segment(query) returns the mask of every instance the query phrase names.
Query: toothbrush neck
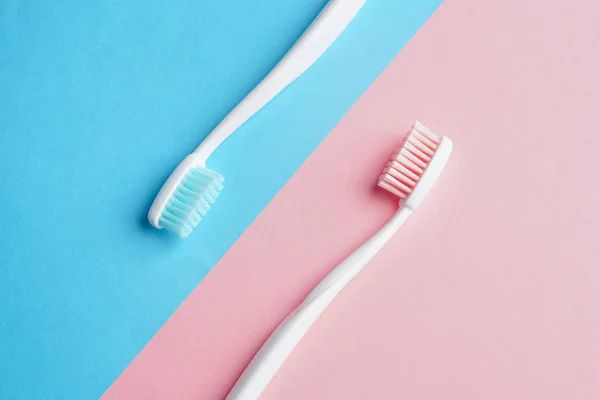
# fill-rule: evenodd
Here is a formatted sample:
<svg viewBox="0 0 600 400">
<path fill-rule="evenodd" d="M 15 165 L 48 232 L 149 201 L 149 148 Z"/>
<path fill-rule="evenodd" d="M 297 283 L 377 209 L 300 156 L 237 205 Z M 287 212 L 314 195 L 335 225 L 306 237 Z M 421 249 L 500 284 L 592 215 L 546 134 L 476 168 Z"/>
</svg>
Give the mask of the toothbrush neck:
<svg viewBox="0 0 600 400">
<path fill-rule="evenodd" d="M 401 204 L 399 209 L 390 219 L 369 241 L 372 245 L 371 251 L 377 252 L 385 245 L 404 223 L 412 213 L 413 209 L 405 204 Z"/>
<path fill-rule="evenodd" d="M 234 126 L 228 118 L 225 118 L 206 138 L 200 145 L 193 153 L 196 157 L 202 160 L 205 164 L 207 160 L 211 155 L 225 139 L 233 133 L 239 126 Z"/>
<path fill-rule="evenodd" d="M 383 227 L 335 268 L 317 285 L 305 300 L 300 307 L 307 307 L 315 300 L 323 296 L 334 297 L 341 291 L 346 284 L 352 280 L 373 257 L 377 254 L 399 229 L 412 213 L 413 209 L 402 204 L 399 209 L 388 221 Z"/>
<path fill-rule="evenodd" d="M 292 76 L 290 81 L 281 81 L 267 78 L 276 75 L 282 68 L 283 61 L 269 73 L 268 77 L 261 82 L 222 120 L 193 153 L 206 161 L 215 150 L 222 143 L 268 103 L 286 86 L 292 81 L 295 80 L 300 73 Z"/>
</svg>

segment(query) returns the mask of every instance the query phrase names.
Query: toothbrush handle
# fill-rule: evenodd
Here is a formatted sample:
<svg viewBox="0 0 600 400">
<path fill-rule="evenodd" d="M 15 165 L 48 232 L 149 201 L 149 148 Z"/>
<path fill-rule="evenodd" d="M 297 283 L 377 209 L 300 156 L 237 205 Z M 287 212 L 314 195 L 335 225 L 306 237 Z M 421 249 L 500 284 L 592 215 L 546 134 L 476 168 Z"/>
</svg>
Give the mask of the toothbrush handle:
<svg viewBox="0 0 600 400">
<path fill-rule="evenodd" d="M 409 207 L 401 207 L 399 211 L 373 236 L 327 275 L 311 292 L 307 297 L 277 328 L 266 341 L 233 387 L 226 400 L 257 400 L 261 394 L 296 346 L 314 323 L 336 296 L 362 269 L 383 247 L 398 230 L 410 215 L 412 211 Z"/>
<path fill-rule="evenodd" d="M 223 120 L 194 152 L 205 159 L 228 137 L 284 89 L 301 75 L 320 58 L 323 53 L 328 49 L 345 29 L 367 0 L 330 0 L 318 16 L 295 44 L 273 69 Z"/>
</svg>

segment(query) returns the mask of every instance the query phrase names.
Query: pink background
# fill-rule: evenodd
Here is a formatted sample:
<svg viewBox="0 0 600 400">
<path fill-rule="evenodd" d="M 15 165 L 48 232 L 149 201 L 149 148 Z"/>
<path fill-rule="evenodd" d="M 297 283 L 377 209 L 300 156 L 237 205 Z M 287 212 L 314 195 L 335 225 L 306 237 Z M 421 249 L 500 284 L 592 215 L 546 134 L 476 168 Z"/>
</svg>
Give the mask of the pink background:
<svg viewBox="0 0 600 400">
<path fill-rule="evenodd" d="M 329 270 L 378 228 L 395 210 L 397 201 L 374 186 L 380 170 L 416 117 L 438 133 L 453 138 L 455 152 L 438 185 L 403 229 L 333 303 L 289 359 L 262 397 L 268 399 L 600 399 L 600 247 L 598 240 L 600 214 L 598 117 L 600 113 L 600 4 L 595 0 L 550 1 L 536 0 L 483 1 L 447 0 L 114 384 L 105 395 L 104 399 L 222 399 L 270 332 Z"/>
</svg>

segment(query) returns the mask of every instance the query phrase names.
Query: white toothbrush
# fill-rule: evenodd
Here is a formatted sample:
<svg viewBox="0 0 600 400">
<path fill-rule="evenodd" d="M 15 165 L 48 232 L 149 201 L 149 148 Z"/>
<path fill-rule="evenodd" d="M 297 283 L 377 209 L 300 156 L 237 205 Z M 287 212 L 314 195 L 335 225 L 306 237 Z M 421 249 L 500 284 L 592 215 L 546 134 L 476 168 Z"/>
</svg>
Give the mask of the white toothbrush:
<svg viewBox="0 0 600 400">
<path fill-rule="evenodd" d="M 174 171 L 162 187 L 151 207 L 148 216 L 150 223 L 157 228 L 166 228 L 183 238 L 187 237 L 198 224 L 216 199 L 223 186 L 224 178 L 218 173 L 205 167 L 208 158 L 220 144 L 285 88 L 293 82 L 318 60 L 323 53 L 330 47 L 353 19 L 367 0 L 330 0 L 316 19 L 284 57 L 264 79 L 234 108 L 193 153 L 185 158 Z"/>
<path fill-rule="evenodd" d="M 262 346 L 228 395 L 226 400 L 257 400 L 261 394 L 296 346 L 326 308 L 341 291 L 385 245 L 418 206 L 437 180 L 446 164 L 452 151 L 452 142 L 446 137 L 439 137 L 417 121 L 404 140 L 400 149 L 395 152 L 378 181 L 378 185 L 399 197 L 400 203 L 398 212 L 373 236 L 327 275 L 311 292 L 306 298 L 279 326 Z"/>
</svg>

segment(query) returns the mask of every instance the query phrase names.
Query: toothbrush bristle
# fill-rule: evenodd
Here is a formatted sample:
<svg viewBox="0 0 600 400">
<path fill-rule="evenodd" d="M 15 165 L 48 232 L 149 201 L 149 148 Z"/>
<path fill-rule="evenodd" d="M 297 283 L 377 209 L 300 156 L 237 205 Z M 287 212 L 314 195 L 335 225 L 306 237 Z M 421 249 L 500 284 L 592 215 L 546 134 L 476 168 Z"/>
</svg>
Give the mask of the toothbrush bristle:
<svg viewBox="0 0 600 400">
<path fill-rule="evenodd" d="M 401 147 L 394 152 L 378 181 L 378 185 L 397 196 L 401 199 L 405 199 L 412 191 L 423 174 L 427 166 L 438 147 L 441 139 L 434 133 L 417 121 L 406 135 Z"/>
<path fill-rule="evenodd" d="M 219 174 L 209 169 L 201 167 L 193 167 L 187 173 L 181 181 L 169 199 L 162 212 L 159 219 L 160 226 L 176 234 L 182 238 L 187 237 L 198 224 L 206 214 L 218 196 L 223 187 L 224 178 Z"/>
</svg>

